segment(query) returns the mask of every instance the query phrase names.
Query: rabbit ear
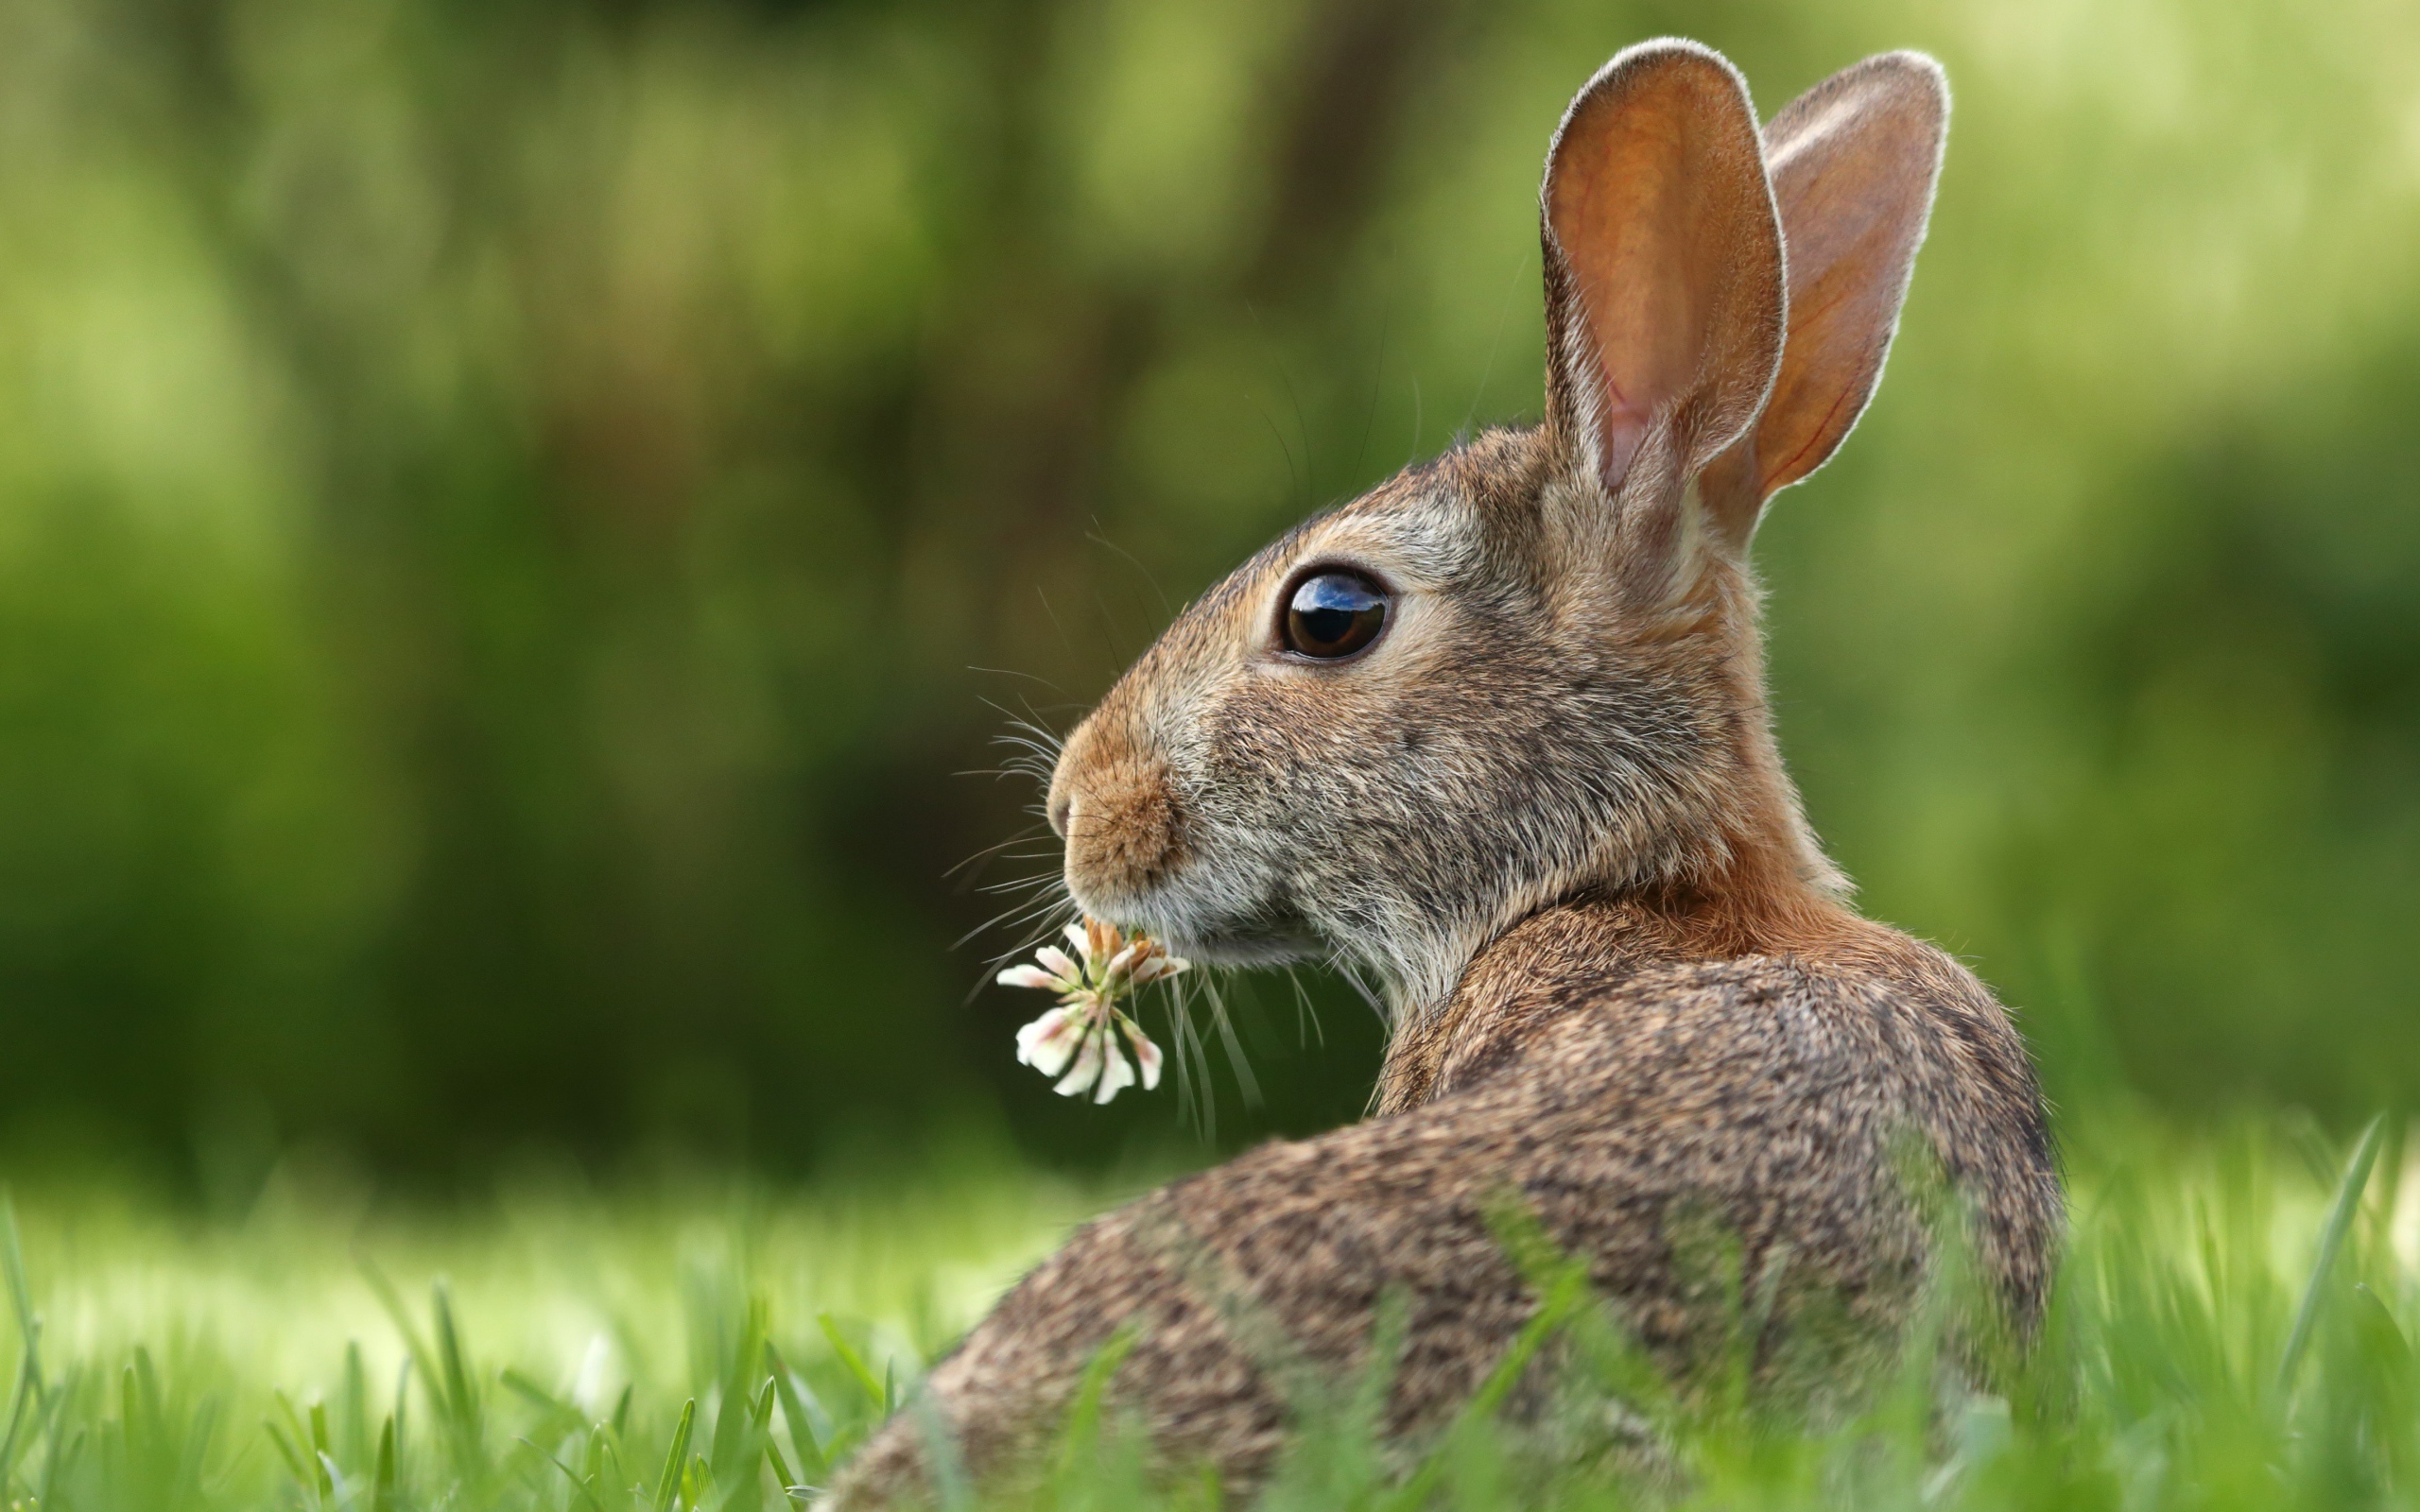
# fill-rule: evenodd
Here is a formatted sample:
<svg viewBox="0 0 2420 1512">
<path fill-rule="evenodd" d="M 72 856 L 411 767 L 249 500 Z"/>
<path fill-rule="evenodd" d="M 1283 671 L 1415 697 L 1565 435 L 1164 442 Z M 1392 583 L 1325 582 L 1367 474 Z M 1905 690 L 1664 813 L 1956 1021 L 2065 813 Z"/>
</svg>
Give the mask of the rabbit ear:
<svg viewBox="0 0 2420 1512">
<path fill-rule="evenodd" d="M 1680 541 L 1683 484 L 1738 438 L 1758 414 L 1781 357 L 1785 299 L 1780 229 L 1746 86 L 1728 61 L 1697 43 L 1668 40 L 1637 44 L 1614 58 L 1571 102 L 1551 146 L 1541 197 L 1547 308 L 1549 427 L 1582 478 L 1614 501 L 1624 567 L 1665 578 Z"/>
<path fill-rule="evenodd" d="M 1824 81 L 1783 110 L 1764 131 L 1768 162 L 1781 213 L 1788 252 L 1789 323 L 1782 368 L 1754 433 L 1708 469 L 1703 491 L 1717 527 L 1737 545 L 1745 543 L 1768 497 L 1820 468 L 1850 433 L 1878 383 L 1930 210 L 1945 137 L 1949 96 L 1941 65 L 1923 54 L 1901 52 L 1872 57 Z"/>
</svg>

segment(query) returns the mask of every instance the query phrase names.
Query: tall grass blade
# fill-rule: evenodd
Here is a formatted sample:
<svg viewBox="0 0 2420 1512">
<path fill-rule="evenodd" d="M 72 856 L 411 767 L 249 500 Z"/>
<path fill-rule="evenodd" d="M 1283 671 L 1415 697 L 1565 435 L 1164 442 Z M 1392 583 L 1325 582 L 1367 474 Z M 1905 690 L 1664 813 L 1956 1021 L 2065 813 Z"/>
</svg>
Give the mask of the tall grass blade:
<svg viewBox="0 0 2420 1512">
<path fill-rule="evenodd" d="M 2282 1395 L 2290 1392 L 2307 1350 L 2325 1294 L 2325 1283 L 2336 1262 L 2380 1149 L 2386 1120 L 2382 1113 L 2372 1120 L 2362 1135 L 2338 1186 L 2322 1231 L 2318 1252 L 2278 1368 L 2277 1388 Z"/>
<path fill-rule="evenodd" d="M 799 1484 L 786 1459 L 781 1453 L 770 1425 L 776 1400 L 776 1388 L 774 1381 L 769 1377 L 763 1389 L 759 1402 L 751 1415 L 762 1443 L 765 1456 L 775 1476 L 777 1486 L 786 1493 Z"/>
<path fill-rule="evenodd" d="M 873 1407 L 887 1416 L 891 1405 L 890 1393 L 873 1375 L 864 1360 L 843 1336 L 831 1314 L 819 1313 L 819 1323 L 822 1332 L 838 1359 L 859 1384 Z"/>
<path fill-rule="evenodd" d="M 683 1405 L 652 1503 L 653 1512 L 668 1512 L 681 1487 L 685 1460 L 694 1427 L 697 1402 L 692 1397 Z"/>
<path fill-rule="evenodd" d="M 60 1436 L 64 1418 L 64 1414 L 52 1413 L 52 1447 L 44 1465 L 41 1487 L 34 1500 L 34 1506 L 38 1508 L 58 1507 L 60 1503 L 58 1489 L 61 1482 L 72 1477 L 82 1450 L 88 1438 L 88 1429 L 79 1427 L 62 1441 Z"/>
<path fill-rule="evenodd" d="M 307 1418 L 320 1494 L 323 1500 L 333 1498 L 336 1492 L 335 1479 L 331 1469 L 334 1463 L 327 1414 L 323 1402 L 314 1401 L 308 1408 Z"/>
<path fill-rule="evenodd" d="M 369 1464 L 373 1452 L 369 1430 L 371 1421 L 366 1370 L 357 1340 L 348 1340 L 342 1376 L 341 1396 L 342 1405 L 339 1422 L 342 1452 L 348 1461 L 358 1468 Z"/>
<path fill-rule="evenodd" d="M 22 1329 L 33 1320 L 33 1311 L 26 1267 L 24 1259 L 19 1227 L 14 1210 L 12 1194 L 0 1189 L 0 1266 L 4 1266 L 13 1312 Z"/>
<path fill-rule="evenodd" d="M 584 1479 L 555 1455 L 525 1438 L 520 1440 L 562 1474 L 570 1485 L 579 1503 L 602 1512 L 591 1481 Z"/>
<path fill-rule="evenodd" d="M 800 1474 L 821 1478 L 826 1467 L 826 1441 L 830 1427 L 828 1420 L 819 1429 L 793 1371 L 769 1340 L 764 1349 L 782 1413 L 795 1449 L 801 1456 Z"/>
<path fill-rule="evenodd" d="M 40 1327 L 38 1319 L 23 1324 L 25 1330 L 20 1366 L 13 1392 L 8 1428 L 4 1436 L 0 1436 L 0 1489 L 5 1489 L 14 1468 L 28 1413 L 40 1402 L 43 1394 L 36 1345 Z"/>
<path fill-rule="evenodd" d="M 297 1482 L 306 1486 L 311 1484 L 312 1478 L 306 1468 L 304 1459 L 285 1429 L 274 1419 L 266 1419 L 264 1425 L 272 1444 Z"/>
<path fill-rule="evenodd" d="M 947 1420 L 931 1392 L 920 1390 L 914 1394 L 909 1406 L 925 1445 L 925 1459 L 939 1507 L 944 1512 L 968 1512 L 974 1505 L 971 1484 L 955 1430 Z"/>
<path fill-rule="evenodd" d="M 360 1270 L 404 1343 L 407 1357 L 400 1366 L 395 1394 L 395 1411 L 399 1416 L 404 1409 L 409 1374 L 416 1367 L 424 1378 L 437 1379 L 433 1366 L 433 1356 L 398 1291 L 372 1261 L 364 1255 L 359 1262 Z"/>
<path fill-rule="evenodd" d="M 386 1419 L 380 1434 L 373 1485 L 372 1512 L 395 1512 L 397 1498 L 397 1433 L 395 1417 L 391 1415 Z"/>
<path fill-rule="evenodd" d="M 1541 1349 L 1594 1298 L 1588 1268 L 1583 1262 L 1564 1261 L 1541 1290 L 1540 1304 L 1442 1438 L 1438 1447 L 1383 1504 L 1388 1512 L 1418 1512 L 1434 1498 L 1450 1465 L 1448 1453 L 1455 1442 L 1495 1416 Z"/>
<path fill-rule="evenodd" d="M 21 1333 L 21 1356 L 5 1435 L 0 1435 L 0 1493 L 6 1492 L 22 1441 L 28 1411 L 42 1404 L 44 1395 L 39 1350 L 41 1321 L 33 1311 L 12 1194 L 0 1189 L 0 1266 L 5 1268 L 11 1307 Z"/>
<path fill-rule="evenodd" d="M 1058 1479 L 1063 1484 L 1071 1483 L 1081 1469 L 1081 1460 L 1095 1450 L 1098 1437 L 1104 1400 L 1110 1381 L 1138 1340 L 1138 1332 L 1132 1325 L 1120 1328 L 1087 1365 L 1062 1430 L 1058 1457 Z"/>
<path fill-rule="evenodd" d="M 468 1366 L 451 1304 L 450 1286 L 441 1279 L 432 1283 L 432 1305 L 439 1359 L 444 1372 L 444 1398 L 450 1418 L 467 1456 L 476 1458 L 479 1444 L 481 1422 L 475 1383 Z"/>
</svg>

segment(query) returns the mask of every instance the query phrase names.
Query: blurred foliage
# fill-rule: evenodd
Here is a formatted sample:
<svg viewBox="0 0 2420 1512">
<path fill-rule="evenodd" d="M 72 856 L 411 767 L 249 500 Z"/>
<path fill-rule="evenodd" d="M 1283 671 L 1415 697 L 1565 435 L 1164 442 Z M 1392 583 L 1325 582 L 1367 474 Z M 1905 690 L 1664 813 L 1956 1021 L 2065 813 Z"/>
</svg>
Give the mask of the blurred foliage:
<svg viewBox="0 0 2420 1512">
<path fill-rule="evenodd" d="M 2420 11 L 2385 5 L 1730 0 L 1693 7 L 1586 0 L 1036 0 L 1024 4 L 311 4 L 304 0 L 4 0 L 0 32 L 0 1143 L 242 1169 L 283 1142 L 329 1140 L 392 1172 L 455 1173 L 533 1143 L 602 1157 L 661 1141 L 779 1167 L 942 1123 L 994 1129 L 1071 1160 L 1177 1135 L 1169 1099 L 1071 1109 L 1010 1058 L 1022 1002 L 972 988 L 987 943 L 948 948 L 1008 902 L 979 889 L 1051 865 L 1042 847 L 949 877 L 954 864 L 1032 827 L 1028 788 L 977 779 L 1010 712 L 1067 725 L 1185 597 L 1303 512 L 1539 401 L 1534 175 L 1568 93 L 1620 44 L 1680 30 L 1729 51 L 1767 108 L 1869 50 L 1924 46 L 1945 60 L 1959 98 L 1940 210 L 1881 401 L 1836 465 L 1781 501 L 1764 536 L 1783 735 L 1822 828 L 1878 914 L 1950 942 L 2021 1005 L 2062 1098 L 2295 1099 L 2333 1114 L 2420 1091 L 2420 1020 L 2394 940 L 2420 899 Z M 1334 984 L 1308 983 L 1324 1050 L 1283 984 L 1237 1005 L 1268 1098 L 1247 1112 L 1226 1088 L 1222 1141 L 1350 1117 L 1369 1085 L 1376 1029 Z"/>
</svg>

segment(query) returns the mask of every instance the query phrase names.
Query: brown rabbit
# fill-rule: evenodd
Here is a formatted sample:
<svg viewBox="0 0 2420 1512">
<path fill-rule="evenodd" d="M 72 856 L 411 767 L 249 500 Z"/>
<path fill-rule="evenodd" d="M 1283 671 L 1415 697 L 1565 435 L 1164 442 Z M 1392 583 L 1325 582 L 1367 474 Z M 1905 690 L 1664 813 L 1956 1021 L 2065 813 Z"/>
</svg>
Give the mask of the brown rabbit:
<svg viewBox="0 0 2420 1512">
<path fill-rule="evenodd" d="M 1680 1256 L 1707 1219 L 1737 1236 L 1748 1294 L 1772 1299 L 1755 1359 L 1768 1379 L 1797 1326 L 1823 1315 L 1874 1348 L 1834 1357 L 1839 1374 L 1887 1349 L 1915 1301 L 1931 1233 L 1906 1185 L 1908 1148 L 1927 1148 L 1965 1199 L 1974 1256 L 2019 1336 L 2040 1316 L 2064 1208 L 2031 1061 L 2000 1005 L 1949 955 L 1851 912 L 1777 758 L 1762 682 L 1756 586 L 1745 552 L 1766 498 L 1819 467 L 1847 435 L 1878 380 L 1936 181 L 1947 104 L 1939 66 L 1912 53 L 1874 57 L 1818 86 L 1759 133 L 1743 80 L 1699 44 L 1664 40 L 1625 50 L 1578 94 L 1550 146 L 1542 196 L 1549 380 L 1543 425 L 1491 432 L 1296 528 L 1189 608 L 1068 739 L 1048 799 L 1076 902 L 1197 958 L 1247 964 L 1337 950 L 1383 981 L 1394 1025 L 1372 1120 L 1315 1139 L 1269 1144 L 1091 1223 L 1024 1280 L 930 1376 L 924 1400 L 870 1443 L 835 1490 L 853 1508 L 926 1496 L 926 1452 L 944 1440 L 977 1485 L 1011 1484 L 1059 1421 L 1086 1366 L 1123 1327 L 1133 1339 L 1109 1387 L 1171 1471 L 1210 1465 L 1232 1494 L 1263 1483 L 1288 1433 L 1295 1381 L 1350 1382 L 1369 1366 L 1380 1297 L 1400 1297 L 1404 1331 L 1381 1425 L 1390 1444 L 1414 1449 L 1468 1400 L 1539 1304 L 1491 1224 L 1508 1197 L 1530 1211 L 1656 1364 L 1684 1383 L 1721 1349 L 1737 1303 Z M 1526 1379 L 1504 1408 L 1515 1419 L 1545 1411 L 1546 1387 Z"/>
</svg>

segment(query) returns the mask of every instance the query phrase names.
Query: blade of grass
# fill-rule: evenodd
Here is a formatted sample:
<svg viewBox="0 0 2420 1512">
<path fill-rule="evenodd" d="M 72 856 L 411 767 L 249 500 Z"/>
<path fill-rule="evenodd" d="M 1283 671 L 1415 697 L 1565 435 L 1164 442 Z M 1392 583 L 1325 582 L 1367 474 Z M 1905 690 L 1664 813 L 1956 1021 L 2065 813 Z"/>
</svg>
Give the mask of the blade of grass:
<svg viewBox="0 0 2420 1512">
<path fill-rule="evenodd" d="M 763 1347 L 762 1304 L 752 1302 L 728 1373 L 725 1377 L 706 1456 L 718 1481 L 731 1481 L 740 1473 L 743 1461 L 751 1469 L 758 1456 L 748 1436 L 754 1427 L 747 1412 L 754 1400 L 747 1386 Z"/>
<path fill-rule="evenodd" d="M 1542 1295 L 1539 1306 L 1429 1455 L 1383 1505 L 1391 1512 L 1414 1512 L 1430 1503 L 1450 1465 L 1449 1449 L 1462 1435 L 1495 1415 L 1531 1361 L 1553 1334 L 1587 1305 L 1593 1296 L 1586 1263 L 1565 1259 L 1549 1268 L 1531 1264 L 1552 1276 L 1543 1286 L 1531 1280 Z"/>
<path fill-rule="evenodd" d="M 501 1383 L 549 1417 L 575 1411 L 546 1388 L 517 1368 L 509 1366 L 500 1372 L 499 1379 Z"/>
<path fill-rule="evenodd" d="M 80 1427 L 61 1443 L 55 1436 L 64 1414 L 52 1414 L 54 1447 L 45 1463 L 41 1487 L 33 1503 L 39 1507 L 54 1507 L 60 1504 L 58 1488 L 61 1481 L 71 1479 L 88 1435 L 87 1430 Z"/>
<path fill-rule="evenodd" d="M 785 1493 L 798 1484 L 780 1451 L 770 1425 L 776 1402 L 776 1382 L 769 1376 L 764 1386 L 758 1402 L 752 1415 L 764 1448 L 764 1452 L 779 1486 Z"/>
<path fill-rule="evenodd" d="M 941 1512 L 967 1512 L 973 1505 L 972 1488 L 956 1433 L 942 1414 L 931 1391 L 916 1391 L 909 1404 L 925 1443 L 930 1478 Z"/>
<path fill-rule="evenodd" d="M 9 1424 L 5 1436 L 0 1438 L 0 1488 L 5 1488 L 13 1470 L 28 1410 L 39 1404 L 43 1394 L 37 1349 L 40 1327 L 39 1318 L 21 1322 L 23 1341 L 20 1367 L 12 1395 Z"/>
<path fill-rule="evenodd" d="M 11 1306 L 22 1328 L 33 1318 L 30 1290 L 12 1194 L 0 1188 L 0 1266 L 5 1266 Z"/>
<path fill-rule="evenodd" d="M 391 1430 L 399 1460 L 407 1451 L 408 1421 L 407 1417 L 408 1388 L 414 1368 L 413 1359 L 408 1353 L 399 1365 L 389 1426 Z"/>
<path fill-rule="evenodd" d="M 200 1489 L 204 1484 L 204 1471 L 218 1421 L 219 1401 L 213 1397 L 199 1402 L 185 1436 L 182 1458 L 177 1468 L 175 1484 L 181 1487 Z M 189 1505 L 197 1499 L 193 1489 L 188 1489 L 179 1500 L 178 1505 Z M 206 1495 L 199 1499 L 208 1502 Z"/>
<path fill-rule="evenodd" d="M 1080 1460 L 1095 1449 L 1098 1436 L 1104 1399 L 1110 1381 L 1139 1337 L 1132 1326 L 1121 1327 L 1088 1363 L 1061 1433 L 1056 1477 L 1063 1485 L 1072 1482 L 1080 1468 Z"/>
<path fill-rule="evenodd" d="M 477 1404 L 475 1384 L 469 1369 L 453 1312 L 449 1284 L 441 1278 L 432 1283 L 432 1306 L 440 1362 L 444 1371 L 445 1398 L 452 1422 L 467 1459 L 477 1459 L 481 1423 Z"/>
<path fill-rule="evenodd" d="M 694 1428 L 696 1401 L 693 1398 L 684 1402 L 652 1503 L 653 1512 L 668 1512 L 680 1488 L 689 1444 Z"/>
<path fill-rule="evenodd" d="M 372 1260 L 363 1254 L 358 1261 L 360 1271 L 401 1337 L 406 1350 L 406 1359 L 399 1367 L 394 1412 L 398 1420 L 404 1410 L 409 1377 L 415 1366 L 424 1379 L 436 1383 L 441 1381 L 433 1367 L 433 1356 L 396 1288 Z M 441 1383 L 432 1389 L 432 1395 L 442 1388 Z"/>
<path fill-rule="evenodd" d="M 20 1331 L 21 1356 L 5 1438 L 0 1436 L 0 1489 L 5 1489 L 13 1471 L 28 1410 L 42 1404 L 44 1395 L 39 1350 L 42 1321 L 33 1312 L 12 1194 L 0 1188 L 0 1267 L 4 1267 L 11 1306 Z"/>
<path fill-rule="evenodd" d="M 369 1436 L 370 1413 L 366 1371 L 357 1340 L 347 1340 L 342 1380 L 342 1409 L 340 1422 L 343 1450 L 348 1460 L 356 1467 L 366 1465 L 372 1459 L 372 1448 Z"/>
<path fill-rule="evenodd" d="M 562 1473 L 573 1487 L 580 1502 L 602 1512 L 602 1508 L 596 1496 L 593 1485 L 567 1467 L 560 1459 L 538 1444 L 525 1436 L 516 1439 Z"/>
<path fill-rule="evenodd" d="M 766 1357 L 784 1418 L 795 1449 L 802 1456 L 801 1472 L 821 1477 L 827 1469 L 826 1446 L 806 1408 L 796 1377 L 769 1340 L 766 1346 Z"/>
<path fill-rule="evenodd" d="M 857 1382 L 873 1405 L 887 1416 L 890 1405 L 889 1394 L 856 1349 L 849 1345 L 831 1315 L 827 1313 L 818 1314 L 819 1325 L 836 1355 Z"/>
<path fill-rule="evenodd" d="M 335 1479 L 330 1469 L 334 1464 L 327 1415 L 323 1401 L 313 1401 L 308 1408 L 307 1418 L 320 1494 L 324 1499 L 334 1498 L 336 1490 Z"/>
<path fill-rule="evenodd" d="M 397 1471 L 396 1418 L 390 1414 L 383 1425 L 378 1445 L 372 1501 L 373 1512 L 394 1512 L 397 1497 Z"/>
<path fill-rule="evenodd" d="M 297 1482 L 306 1486 L 310 1485 L 313 1478 L 306 1469 L 303 1459 L 284 1427 L 273 1418 L 266 1419 L 264 1425 L 271 1441 Z"/>
<path fill-rule="evenodd" d="M 2279 1393 L 2290 1394 L 2309 1342 L 2325 1293 L 2325 1282 L 2333 1268 L 2379 1152 L 2385 1126 L 2384 1114 L 2373 1118 L 2362 1135 L 2340 1181 L 2323 1228 L 2318 1252 L 2276 1374 Z"/>
</svg>

